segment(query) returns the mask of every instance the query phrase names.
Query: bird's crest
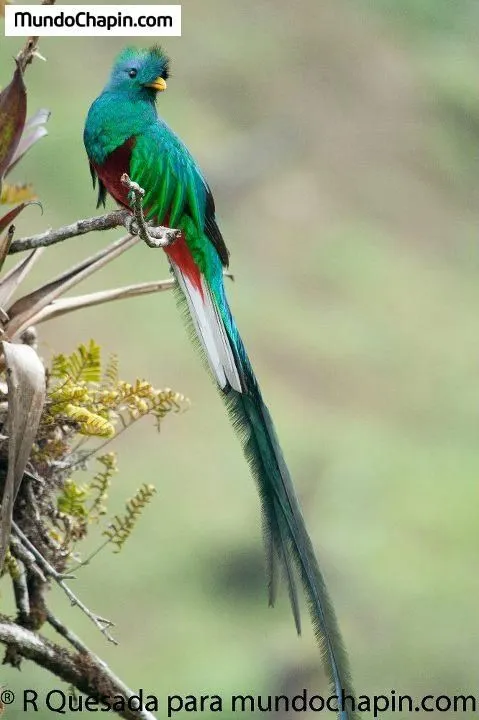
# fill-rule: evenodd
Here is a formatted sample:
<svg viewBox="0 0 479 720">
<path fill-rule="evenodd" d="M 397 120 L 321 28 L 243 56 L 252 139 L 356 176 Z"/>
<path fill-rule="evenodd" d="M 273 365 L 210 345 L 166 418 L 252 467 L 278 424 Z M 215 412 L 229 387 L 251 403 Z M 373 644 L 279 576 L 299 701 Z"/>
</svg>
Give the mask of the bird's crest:
<svg viewBox="0 0 479 720">
<path fill-rule="evenodd" d="M 156 64 L 161 63 L 163 69 L 161 75 L 166 81 L 170 75 L 170 60 L 159 44 L 155 44 L 149 48 L 139 48 L 131 46 L 126 47 L 120 52 L 115 61 L 115 66 L 126 63 L 137 61 L 144 62 L 152 61 Z"/>
</svg>

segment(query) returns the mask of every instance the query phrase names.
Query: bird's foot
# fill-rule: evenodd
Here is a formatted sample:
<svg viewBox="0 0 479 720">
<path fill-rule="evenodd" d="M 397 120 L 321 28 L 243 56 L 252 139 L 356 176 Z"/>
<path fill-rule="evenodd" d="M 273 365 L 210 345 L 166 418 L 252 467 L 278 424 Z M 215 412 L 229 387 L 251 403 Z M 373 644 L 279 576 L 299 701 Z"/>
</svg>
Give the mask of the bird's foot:
<svg viewBox="0 0 479 720">
<path fill-rule="evenodd" d="M 182 236 L 182 231 L 164 227 L 151 227 L 151 223 L 145 219 L 143 211 L 143 199 L 145 192 L 136 182 L 132 181 L 125 172 L 121 177 L 122 184 L 129 190 L 128 197 L 133 210 L 133 214 L 127 221 L 126 227 L 129 233 L 133 235 L 137 235 L 151 248 L 164 248 L 170 245 Z"/>
<path fill-rule="evenodd" d="M 133 236 L 138 234 L 138 226 L 134 215 L 130 215 L 132 216 L 127 217 L 125 221 L 125 226 L 128 233 Z"/>
</svg>

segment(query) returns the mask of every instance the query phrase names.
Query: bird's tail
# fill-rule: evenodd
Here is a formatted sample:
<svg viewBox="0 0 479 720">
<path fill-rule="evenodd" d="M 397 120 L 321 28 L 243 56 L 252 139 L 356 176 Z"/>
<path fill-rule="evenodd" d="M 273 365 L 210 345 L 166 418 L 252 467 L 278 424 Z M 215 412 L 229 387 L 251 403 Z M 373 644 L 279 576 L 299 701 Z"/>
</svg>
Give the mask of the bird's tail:
<svg viewBox="0 0 479 720">
<path fill-rule="evenodd" d="M 315 555 L 269 411 L 263 400 L 257 381 L 232 316 L 224 293 L 221 269 L 214 282 L 206 280 L 203 274 L 196 278 L 176 264 L 170 255 L 172 266 L 185 299 L 194 331 L 220 389 L 237 432 L 241 439 L 246 457 L 258 486 L 261 502 L 268 561 L 270 606 L 274 604 L 278 575 L 276 566 L 281 565 L 288 587 L 290 600 L 297 631 L 301 631 L 299 606 L 295 578 L 297 572 L 300 576 L 306 592 L 315 633 L 334 693 L 341 699 L 342 694 L 354 696 L 347 659 L 335 614 Z M 338 711 L 339 720 L 355 720 L 358 716 L 347 702 L 347 707 Z"/>
</svg>

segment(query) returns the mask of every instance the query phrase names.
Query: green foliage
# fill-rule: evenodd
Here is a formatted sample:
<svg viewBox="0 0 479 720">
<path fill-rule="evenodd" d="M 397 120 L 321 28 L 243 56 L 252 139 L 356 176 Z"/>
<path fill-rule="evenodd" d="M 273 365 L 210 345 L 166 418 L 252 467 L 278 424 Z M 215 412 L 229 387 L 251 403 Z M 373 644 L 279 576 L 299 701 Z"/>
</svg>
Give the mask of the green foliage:
<svg viewBox="0 0 479 720">
<path fill-rule="evenodd" d="M 115 436 L 120 434 L 141 418 L 150 415 L 158 426 L 168 413 L 180 411 L 188 403 L 182 395 L 169 389 L 157 390 L 147 381 L 138 379 L 130 383 L 119 378 L 118 358 L 112 355 L 103 368 L 100 346 L 92 340 L 87 345 L 81 344 L 71 355 L 59 354 L 52 359 L 46 404 L 33 457 L 36 469 L 44 476 L 49 468 L 68 464 L 68 470 L 57 492 L 56 509 L 48 532 L 66 555 L 71 556 L 79 540 L 83 539 L 92 523 L 99 524 L 108 513 L 107 502 L 113 476 L 118 472 L 116 454 L 112 452 L 98 454 Z M 151 500 L 155 490 L 152 485 L 144 485 L 126 504 L 125 514 L 109 521 L 103 533 L 107 540 L 103 545 L 112 543 L 118 552 L 131 533 L 143 509 Z M 101 467 L 90 480 L 81 484 L 71 477 L 71 473 L 93 455 Z M 102 439 L 102 443 L 91 450 L 84 444 L 95 438 Z"/>
<path fill-rule="evenodd" d="M 107 420 L 104 413 L 95 411 L 99 405 L 94 386 L 101 380 L 101 353 L 100 348 L 92 339 L 88 346 L 80 345 L 77 350 L 70 355 L 61 354 L 54 357 L 52 361 L 51 378 L 56 381 L 50 390 L 49 394 L 51 418 L 54 420 L 63 415 L 67 421 L 72 421 L 76 426 L 77 432 L 83 435 L 101 437 L 112 437 L 115 432 L 113 424 Z"/>
<path fill-rule="evenodd" d="M 88 495 L 88 488 L 78 485 L 75 481 L 69 479 L 64 482 L 63 489 L 57 500 L 57 507 L 59 512 L 63 514 L 69 515 L 73 518 L 84 520 L 87 516 L 87 512 L 85 502 Z"/>
<path fill-rule="evenodd" d="M 4 561 L 3 574 L 8 573 L 13 580 L 17 580 L 20 575 L 20 569 L 17 560 L 13 556 L 10 550 L 8 550 Z"/>
<path fill-rule="evenodd" d="M 115 418 L 125 428 L 145 415 L 150 415 L 154 417 L 158 427 L 160 422 L 170 411 L 179 412 L 185 403 L 185 397 L 169 389 L 157 390 L 147 381 L 137 379 L 133 384 L 121 380 L 117 381 L 116 386 L 102 391 L 97 396 L 97 410 L 102 412 L 106 411 L 111 418 Z"/>
<path fill-rule="evenodd" d="M 105 388 L 111 388 L 116 386 L 118 382 L 119 378 L 119 361 L 117 355 L 113 354 L 114 355 L 110 355 L 109 359 L 104 369 L 103 374 L 103 379 L 102 383 Z"/>
<path fill-rule="evenodd" d="M 117 472 L 117 461 L 115 453 L 111 452 L 96 458 L 103 468 L 96 473 L 91 481 L 81 485 L 69 477 L 64 483 L 62 489 L 57 498 L 58 517 L 66 531 L 62 538 L 55 532 L 55 538 L 65 546 L 65 541 L 74 543 L 84 537 L 87 532 L 88 525 L 92 523 L 98 523 L 107 512 L 106 503 L 108 490 L 110 486 L 112 476 Z"/>
<path fill-rule="evenodd" d="M 87 408 L 68 403 L 64 406 L 64 410 L 67 417 L 73 420 L 77 423 L 78 432 L 84 435 L 90 435 L 100 437 L 112 437 L 115 433 L 113 425 L 99 415 L 91 411 Z"/>
<path fill-rule="evenodd" d="M 101 348 L 91 339 L 88 346 L 81 344 L 76 351 L 69 355 L 59 354 L 53 358 L 52 363 L 51 376 L 60 380 L 69 380 L 74 384 L 99 382 L 101 377 Z"/>
<path fill-rule="evenodd" d="M 110 452 L 96 458 L 99 463 L 103 466 L 102 470 L 98 471 L 89 485 L 90 494 L 92 498 L 91 504 L 88 510 L 88 518 L 97 520 L 107 512 L 105 504 L 108 496 L 108 492 L 113 475 L 118 472 L 116 454 L 112 452 Z"/>
<path fill-rule="evenodd" d="M 49 391 L 49 406 L 50 420 L 54 422 L 61 416 L 67 422 L 73 423 L 78 433 L 83 435 L 110 438 L 115 434 L 115 425 L 120 423 L 124 430 L 138 419 L 148 414 L 155 418 L 157 425 L 170 411 L 179 411 L 186 402 L 184 396 L 169 389 L 158 390 L 146 381 L 138 379 L 132 384 L 118 379 L 118 361 L 116 357 L 111 357 L 102 373 L 102 369 L 100 348 L 92 339 L 88 346 L 82 345 L 71 355 L 59 355 L 53 358 L 51 376 L 54 382 Z"/>
<path fill-rule="evenodd" d="M 156 488 L 152 485 L 143 484 L 136 493 L 134 497 L 130 499 L 126 502 L 126 507 L 125 514 L 121 516 L 116 515 L 108 527 L 102 534 L 116 547 L 116 552 L 120 551 L 126 541 L 130 536 L 138 520 L 146 506 L 149 504 L 153 496 L 156 492 Z"/>
</svg>

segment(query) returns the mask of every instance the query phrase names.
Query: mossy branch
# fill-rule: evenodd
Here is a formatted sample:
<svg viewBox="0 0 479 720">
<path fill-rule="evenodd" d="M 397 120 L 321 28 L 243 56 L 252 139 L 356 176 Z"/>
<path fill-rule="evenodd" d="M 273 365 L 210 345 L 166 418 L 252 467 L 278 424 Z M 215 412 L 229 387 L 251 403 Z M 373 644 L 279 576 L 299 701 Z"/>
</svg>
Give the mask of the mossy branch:
<svg viewBox="0 0 479 720">
<path fill-rule="evenodd" d="M 100 701 L 106 696 L 124 698 L 126 706 L 124 710 L 118 710 L 117 713 L 126 720 L 155 720 L 154 716 L 148 711 L 141 709 L 131 711 L 128 707 L 128 701 L 134 694 L 110 669 L 107 664 L 86 647 L 83 643 L 50 613 L 47 621 L 75 648 L 73 652 L 35 632 L 20 626 L 4 615 L 0 615 L 0 642 L 6 645 L 11 653 L 32 661 L 51 672 L 66 683 L 73 686 L 83 693 Z"/>
</svg>

